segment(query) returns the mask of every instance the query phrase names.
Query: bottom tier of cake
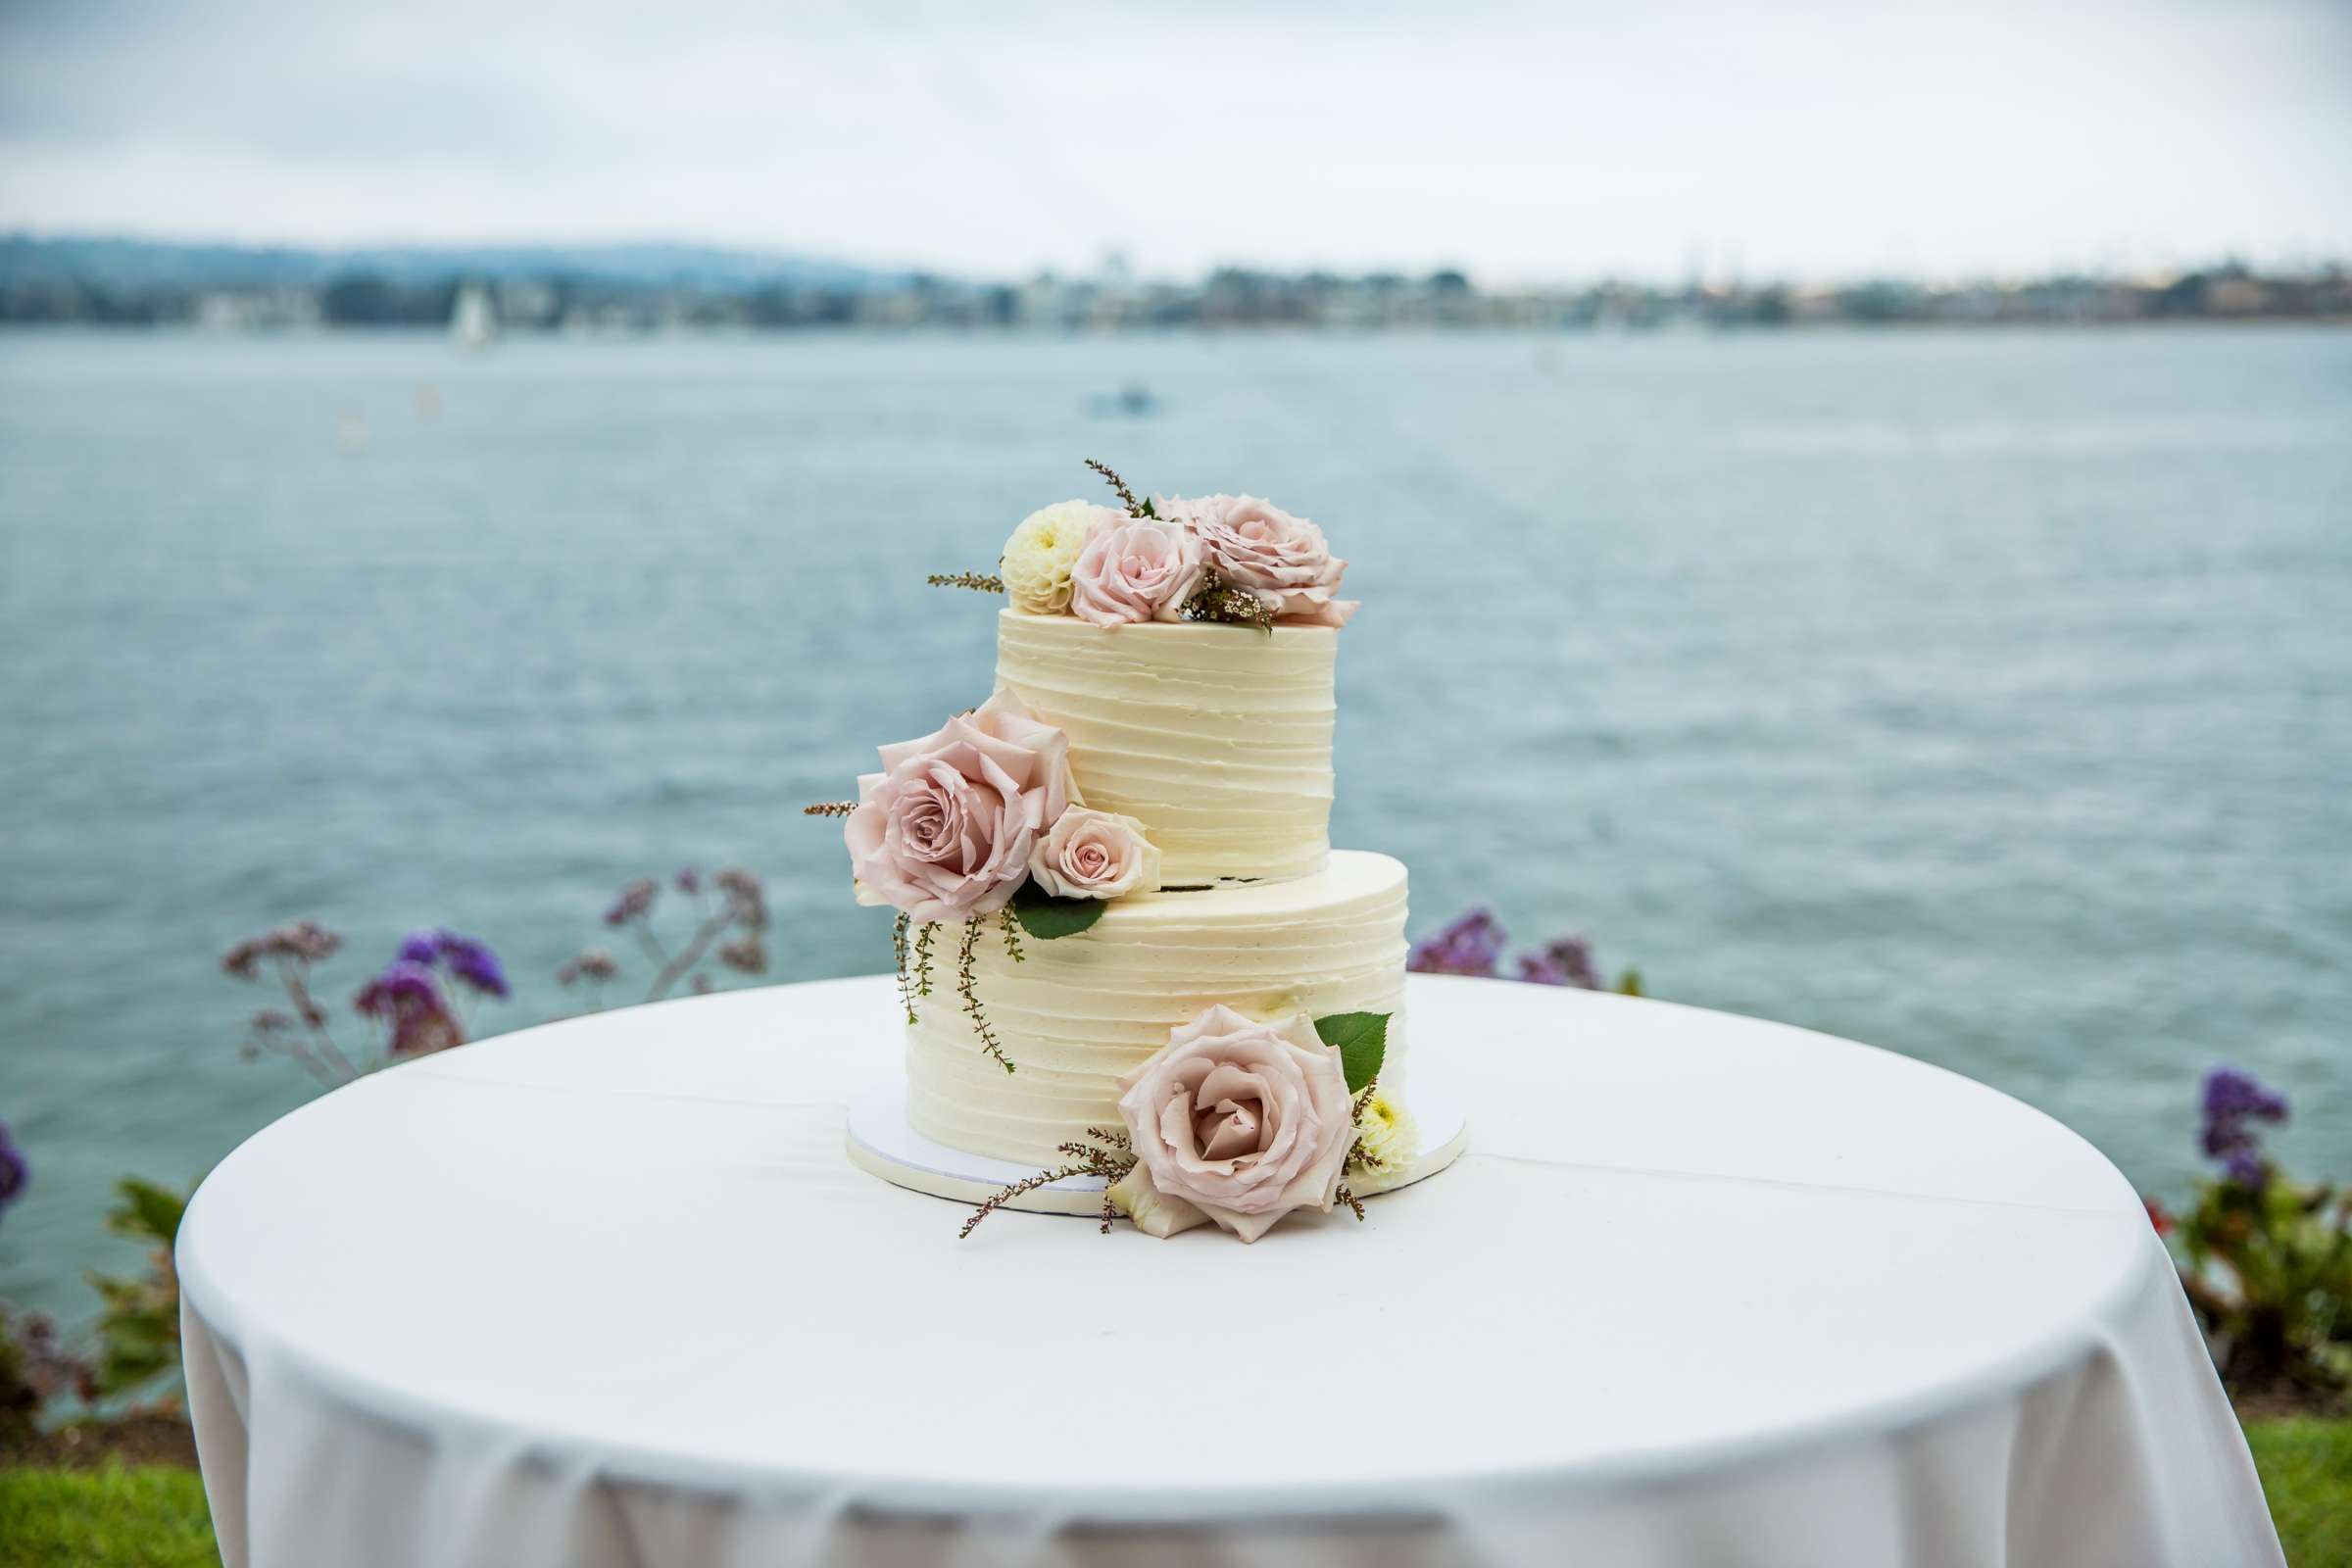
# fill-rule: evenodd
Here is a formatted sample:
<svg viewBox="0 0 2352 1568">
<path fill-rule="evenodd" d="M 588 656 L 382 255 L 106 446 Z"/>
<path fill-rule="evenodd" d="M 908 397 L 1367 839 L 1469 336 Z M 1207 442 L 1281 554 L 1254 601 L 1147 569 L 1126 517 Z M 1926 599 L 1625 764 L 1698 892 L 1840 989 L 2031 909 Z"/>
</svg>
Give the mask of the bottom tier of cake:
<svg viewBox="0 0 2352 1568">
<path fill-rule="evenodd" d="M 1281 883 L 1136 896 L 1116 901 L 1089 931 L 1050 942 L 1027 941 L 1017 962 L 992 935 L 975 956 L 975 991 L 1014 1073 L 988 1056 L 956 999 L 952 943 L 906 1033 L 907 1116 L 916 1132 L 950 1148 L 1042 1167 L 1056 1162 L 1054 1148 L 1093 1126 L 1117 1126 L 1115 1080 L 1167 1042 L 1171 1030 L 1219 1003 L 1254 1018 L 1368 1011 L 1392 1014 L 1381 1085 L 1392 1095 L 1403 1090 L 1406 871 L 1400 861 L 1376 854 L 1335 851 L 1326 871 Z"/>
</svg>

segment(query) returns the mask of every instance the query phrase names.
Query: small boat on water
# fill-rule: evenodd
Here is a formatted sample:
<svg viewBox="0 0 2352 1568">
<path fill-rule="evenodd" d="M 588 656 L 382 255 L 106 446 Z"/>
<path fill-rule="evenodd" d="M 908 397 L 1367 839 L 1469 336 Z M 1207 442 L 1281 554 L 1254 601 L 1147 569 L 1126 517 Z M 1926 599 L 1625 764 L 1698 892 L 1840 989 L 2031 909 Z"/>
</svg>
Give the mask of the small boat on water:
<svg viewBox="0 0 2352 1568">
<path fill-rule="evenodd" d="M 1144 416 L 1158 411 L 1159 402 L 1146 385 L 1140 382 L 1128 382 L 1116 394 L 1098 395 L 1091 401 L 1094 414 L 1136 417 Z"/>
<path fill-rule="evenodd" d="M 451 340 L 462 347 L 473 350 L 485 349 L 495 339 L 497 331 L 495 312 L 488 289 L 479 282 L 469 282 L 461 286 L 454 301 L 449 325 Z"/>
</svg>

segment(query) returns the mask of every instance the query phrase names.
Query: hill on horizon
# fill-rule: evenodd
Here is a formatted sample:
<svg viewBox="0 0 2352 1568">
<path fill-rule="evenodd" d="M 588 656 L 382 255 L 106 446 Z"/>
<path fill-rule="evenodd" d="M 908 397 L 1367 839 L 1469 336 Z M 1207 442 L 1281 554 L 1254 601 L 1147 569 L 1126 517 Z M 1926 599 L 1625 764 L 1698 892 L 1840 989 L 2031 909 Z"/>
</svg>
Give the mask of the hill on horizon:
<svg viewBox="0 0 2352 1568">
<path fill-rule="evenodd" d="M 98 284 L 126 288 L 172 286 L 221 288 L 318 284 L 341 277 L 371 275 L 395 283 L 420 283 L 462 277 L 491 280 L 561 277 L 627 286 L 738 290 L 769 285 L 861 291 L 899 286 L 913 274 L 826 259 L 662 242 L 564 245 L 410 245 L 329 248 L 162 241 L 100 235 L 36 236 L 21 232 L 0 236 L 0 285 L 37 282 Z"/>
</svg>

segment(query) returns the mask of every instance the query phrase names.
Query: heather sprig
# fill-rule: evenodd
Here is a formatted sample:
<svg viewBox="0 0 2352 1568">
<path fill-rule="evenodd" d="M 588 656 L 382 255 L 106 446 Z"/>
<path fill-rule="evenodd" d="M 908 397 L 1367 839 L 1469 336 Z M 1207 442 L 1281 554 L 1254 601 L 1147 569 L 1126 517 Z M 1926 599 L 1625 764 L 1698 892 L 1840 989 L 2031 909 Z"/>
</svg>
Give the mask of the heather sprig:
<svg viewBox="0 0 2352 1568">
<path fill-rule="evenodd" d="M 926 576 L 926 583 L 931 586 L 944 586 L 1002 595 L 1006 590 L 1003 578 L 997 574 L 959 571 L 952 573 L 933 573 Z"/>
<path fill-rule="evenodd" d="M 1156 514 L 1150 509 L 1150 503 L 1139 499 L 1123 479 L 1105 464 L 1098 460 L 1087 459 L 1084 465 L 1102 477 L 1119 497 L 1124 511 L 1133 515 L 1146 516 Z"/>
<path fill-rule="evenodd" d="M 1109 1234 L 1116 1216 L 1116 1206 L 1106 1191 L 1131 1172 L 1137 1162 L 1126 1131 L 1088 1126 L 1084 1140 L 1058 1144 L 1055 1152 L 1068 1157 L 1070 1163 L 1047 1168 L 1004 1187 L 977 1206 L 958 1232 L 958 1240 L 967 1238 L 988 1215 L 1021 1196 L 1060 1180 L 1082 1176 L 1099 1176 L 1106 1182 L 1100 1226 L 1101 1234 Z"/>
</svg>

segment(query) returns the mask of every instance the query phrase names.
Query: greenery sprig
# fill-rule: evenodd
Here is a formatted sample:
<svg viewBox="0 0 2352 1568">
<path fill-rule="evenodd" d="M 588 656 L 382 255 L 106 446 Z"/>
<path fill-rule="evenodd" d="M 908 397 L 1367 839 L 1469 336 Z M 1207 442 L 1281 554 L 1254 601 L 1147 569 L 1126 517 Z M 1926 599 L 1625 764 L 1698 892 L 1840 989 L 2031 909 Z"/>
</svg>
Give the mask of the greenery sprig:
<svg viewBox="0 0 2352 1568">
<path fill-rule="evenodd" d="M 893 938 L 898 992 L 905 1009 L 907 1024 L 911 1026 L 918 1021 L 914 1006 L 908 963 L 909 952 L 908 931 L 911 920 L 907 914 L 900 912 L 894 921 Z"/>
<path fill-rule="evenodd" d="M 927 585 L 954 587 L 975 591 L 1002 594 L 1006 590 L 1001 575 L 961 571 L 953 573 L 931 573 L 926 578 Z"/>
<path fill-rule="evenodd" d="M 932 996 L 933 955 L 932 950 L 937 931 L 936 922 L 924 922 L 916 937 L 914 945 L 914 996 L 925 1000 Z"/>
<path fill-rule="evenodd" d="M 1057 1181 L 1079 1176 L 1101 1176 L 1106 1184 L 1099 1232 L 1108 1235 L 1118 1212 L 1106 1189 L 1125 1177 L 1137 1163 L 1128 1135 L 1124 1131 L 1089 1126 L 1084 1134 L 1089 1143 L 1075 1141 L 1058 1145 L 1055 1152 L 1069 1157 L 1071 1163 L 1045 1169 L 1004 1187 L 977 1206 L 958 1232 L 958 1240 L 967 1238 L 987 1216 L 1017 1198 Z"/>
<path fill-rule="evenodd" d="M 804 815 L 815 817 L 845 817 L 854 812 L 859 803 L 856 801 L 838 801 L 811 804 L 804 808 Z"/>
<path fill-rule="evenodd" d="M 985 1054 L 1000 1063 L 1008 1074 L 1016 1071 L 1014 1062 L 1008 1057 L 988 1019 L 976 986 L 975 956 L 984 917 L 974 916 L 964 921 L 957 958 L 957 988 L 962 1009 L 968 1018 Z"/>
</svg>

